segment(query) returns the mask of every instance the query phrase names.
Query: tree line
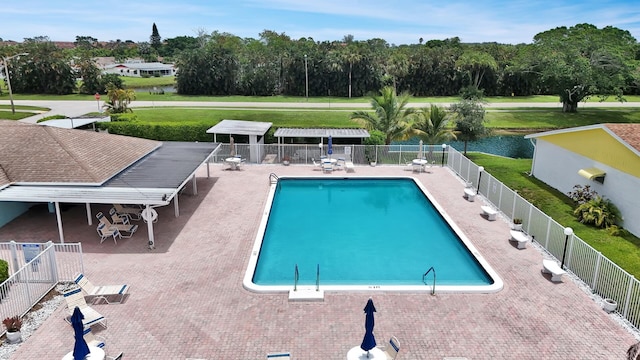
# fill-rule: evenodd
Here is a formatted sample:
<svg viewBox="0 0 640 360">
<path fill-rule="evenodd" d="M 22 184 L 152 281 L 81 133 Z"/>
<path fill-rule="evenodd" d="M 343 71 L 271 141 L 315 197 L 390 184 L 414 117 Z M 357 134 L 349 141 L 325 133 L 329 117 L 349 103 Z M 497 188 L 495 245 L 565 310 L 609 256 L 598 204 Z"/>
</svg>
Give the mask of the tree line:
<svg viewBox="0 0 640 360">
<path fill-rule="evenodd" d="M 398 92 L 407 92 L 415 96 L 456 96 L 462 91 L 480 91 L 486 96 L 558 95 L 565 111 L 576 111 L 578 102 L 593 96 L 615 96 L 622 101 L 624 95 L 640 93 L 638 86 L 640 78 L 640 48 L 637 41 L 628 31 L 609 26 L 600 28 L 587 24 L 555 28 L 535 35 L 532 43 L 515 45 L 492 43 L 467 44 L 456 38 L 429 41 L 406 45 L 392 45 L 381 39 L 357 41 L 349 34 L 339 41 L 315 41 L 311 38 L 292 39 L 284 33 L 265 30 L 256 38 L 243 38 L 227 33 L 214 32 L 210 34 L 201 31 L 197 37 L 179 37 L 162 41 L 154 23 L 150 43 L 138 43 L 137 52 L 147 60 L 157 60 L 159 56 L 175 62 L 177 68 L 176 89 L 178 93 L 190 95 L 245 95 L 268 96 L 276 95 L 357 97 L 375 94 L 384 86 L 391 86 Z M 0 54 L 11 52 L 47 53 L 47 57 L 20 57 L 10 68 L 17 92 L 68 93 L 76 89 L 69 79 L 86 73 L 74 74 L 59 62 L 57 67 L 46 63 L 55 59 L 81 61 L 97 54 L 108 55 L 104 48 L 98 48 L 92 37 L 78 37 L 76 49 L 69 51 L 57 49 L 41 39 L 29 39 L 15 48 L 0 47 Z M 38 81 L 26 78 L 28 67 L 46 69 L 55 72 Z M 55 82 L 44 87 L 44 82 Z"/>
</svg>

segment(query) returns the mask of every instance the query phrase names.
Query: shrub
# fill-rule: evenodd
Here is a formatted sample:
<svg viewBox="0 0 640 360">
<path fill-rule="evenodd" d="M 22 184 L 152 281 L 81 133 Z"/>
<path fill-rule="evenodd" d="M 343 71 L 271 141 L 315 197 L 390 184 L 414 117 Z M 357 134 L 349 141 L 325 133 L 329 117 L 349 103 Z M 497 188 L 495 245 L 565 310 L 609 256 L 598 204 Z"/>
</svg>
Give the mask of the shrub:
<svg viewBox="0 0 640 360">
<path fill-rule="evenodd" d="M 620 213 L 616 206 L 608 199 L 597 195 L 592 199 L 583 203 L 574 210 L 574 214 L 581 223 L 593 225 L 599 228 L 608 228 L 615 225 L 620 218 Z"/>
<path fill-rule="evenodd" d="M 598 195 L 596 191 L 590 189 L 590 185 L 585 185 L 584 187 L 580 185 L 574 185 L 573 191 L 566 193 L 572 200 L 578 204 L 583 204 L 590 201 Z"/>
</svg>

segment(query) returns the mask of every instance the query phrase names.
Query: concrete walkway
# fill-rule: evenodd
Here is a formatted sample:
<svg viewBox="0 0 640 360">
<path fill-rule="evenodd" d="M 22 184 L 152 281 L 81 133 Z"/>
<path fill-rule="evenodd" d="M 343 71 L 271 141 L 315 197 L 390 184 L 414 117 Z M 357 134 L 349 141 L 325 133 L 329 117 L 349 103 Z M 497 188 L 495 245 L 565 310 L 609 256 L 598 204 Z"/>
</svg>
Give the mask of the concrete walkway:
<svg viewBox="0 0 640 360">
<path fill-rule="evenodd" d="M 130 294 L 122 305 L 94 305 L 108 320 L 108 329 L 96 332 L 107 339 L 107 351 L 111 356 L 123 350 L 126 358 L 146 360 L 167 359 L 264 359 L 269 351 L 291 351 L 293 359 L 345 359 L 349 349 L 360 344 L 364 334 L 364 304 L 372 296 L 377 308 L 375 330 L 376 340 L 381 344 L 396 335 L 400 342 L 399 359 L 442 359 L 446 357 L 464 357 L 470 359 L 623 359 L 627 348 L 637 340 L 567 275 L 563 283 L 553 283 L 541 271 L 544 254 L 531 246 L 519 251 L 509 240 L 509 225 L 505 219 L 490 222 L 481 216 L 481 199 L 471 203 L 463 199 L 463 182 L 446 168 L 432 168 L 432 173 L 414 174 L 398 166 L 356 166 L 354 176 L 413 176 L 421 181 L 503 279 L 505 289 L 495 294 L 387 293 L 379 291 L 327 293 L 322 303 L 290 303 L 286 294 L 256 294 L 243 289 L 242 282 L 269 188 L 269 174 L 346 177 L 342 171 L 327 176 L 310 166 L 249 165 L 236 172 L 217 164 L 212 166 L 212 178 L 207 178 L 205 168 L 198 171 L 198 195 L 190 195 L 190 185 L 180 197 L 180 217 L 174 217 L 172 206 L 160 208 L 156 232 L 156 251 L 147 250 L 145 225 L 132 238 L 100 244 L 94 226 L 88 226 L 84 206 L 76 206 L 62 213 L 66 242 L 82 242 L 85 273 L 95 284 L 126 283 L 131 285 Z M 73 330 L 63 319 L 64 310 L 62 305 L 10 359 L 59 359 L 73 348 Z M 57 241 L 55 215 L 35 209 L 0 229 L 0 241 Z M 402 238 L 402 226 L 397 226 L 397 236 Z M 105 208 L 94 206 L 94 213 Z"/>
</svg>

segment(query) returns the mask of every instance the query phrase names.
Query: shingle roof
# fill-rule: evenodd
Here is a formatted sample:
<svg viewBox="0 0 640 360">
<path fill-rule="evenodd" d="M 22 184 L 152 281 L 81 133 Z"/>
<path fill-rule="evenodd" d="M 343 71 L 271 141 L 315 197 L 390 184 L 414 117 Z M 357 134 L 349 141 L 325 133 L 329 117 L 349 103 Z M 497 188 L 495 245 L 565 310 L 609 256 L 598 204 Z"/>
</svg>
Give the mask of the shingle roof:
<svg viewBox="0 0 640 360">
<path fill-rule="evenodd" d="M 76 183 L 101 184 L 162 144 L 161 142 L 124 136 L 81 130 L 64 129 L 23 123 L 12 121 L 0 121 L 0 187 L 12 183 Z"/>
<path fill-rule="evenodd" d="M 619 137 L 632 147 L 639 151 L 640 151 L 640 124 L 634 124 L 608 123 L 603 125 L 607 126 L 606 127 Z"/>
</svg>

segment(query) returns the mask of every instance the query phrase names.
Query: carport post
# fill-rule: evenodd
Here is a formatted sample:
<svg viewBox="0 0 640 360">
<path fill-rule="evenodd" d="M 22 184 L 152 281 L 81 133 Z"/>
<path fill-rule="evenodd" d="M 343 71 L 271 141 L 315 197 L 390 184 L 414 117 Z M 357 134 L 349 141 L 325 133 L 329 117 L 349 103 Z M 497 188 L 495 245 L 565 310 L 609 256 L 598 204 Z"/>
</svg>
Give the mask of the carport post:
<svg viewBox="0 0 640 360">
<path fill-rule="evenodd" d="M 192 183 L 193 187 L 193 195 L 197 195 L 197 188 L 196 177 L 194 173 L 192 180 L 193 184 Z"/>
<path fill-rule="evenodd" d="M 59 203 L 59 202 L 56 201 L 54 204 L 55 204 L 56 216 L 58 228 L 59 233 L 60 243 L 64 244 L 64 237 L 62 225 L 61 214 Z"/>
<path fill-rule="evenodd" d="M 144 220 L 147 222 L 148 234 L 148 235 L 149 243 L 148 241 L 149 249 L 154 249 L 155 247 L 155 243 L 153 227 L 153 218 L 150 216 L 149 218 Z M 147 214 L 151 214 L 151 210 L 152 210 L 149 205 L 146 205 L 146 209 L 145 209 Z"/>
<path fill-rule="evenodd" d="M 174 209 L 175 217 L 179 217 L 179 207 L 178 198 L 179 196 L 177 192 L 173 199 L 174 201 Z"/>
<path fill-rule="evenodd" d="M 91 208 L 90 203 L 86 203 L 86 208 L 88 224 L 89 225 L 91 226 L 92 224 Z"/>
</svg>

